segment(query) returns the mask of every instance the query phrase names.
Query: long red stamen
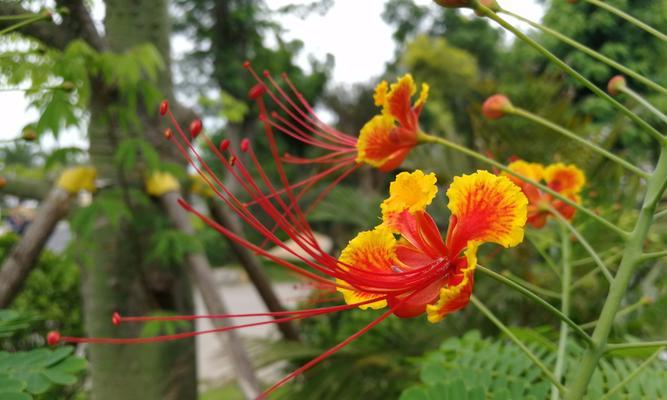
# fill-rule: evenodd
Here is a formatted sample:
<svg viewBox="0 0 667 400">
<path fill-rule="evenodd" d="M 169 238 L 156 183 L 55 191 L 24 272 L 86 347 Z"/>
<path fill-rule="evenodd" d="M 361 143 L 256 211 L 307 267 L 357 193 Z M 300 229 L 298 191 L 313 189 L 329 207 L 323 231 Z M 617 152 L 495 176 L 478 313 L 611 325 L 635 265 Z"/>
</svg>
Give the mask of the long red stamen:
<svg viewBox="0 0 667 400">
<path fill-rule="evenodd" d="M 73 343 L 115 344 L 144 344 L 178 340 L 213 333 L 222 332 L 263 325 L 283 323 L 294 320 L 302 319 L 345 310 L 357 307 L 378 300 L 374 299 L 354 304 L 337 306 L 310 310 L 306 313 L 292 315 L 296 313 L 284 314 L 293 316 L 263 321 L 223 327 L 200 331 L 185 332 L 176 334 L 165 335 L 143 338 L 91 338 L 62 336 L 57 332 L 49 332 L 46 339 L 51 346 L 61 342 Z M 193 320 L 201 316 L 176 316 L 174 317 L 132 317 L 135 318 L 144 318 L 144 321 L 164 321 L 187 320 Z M 122 317 L 128 322 L 129 317 Z M 266 313 L 270 316 L 276 313 Z"/>
</svg>

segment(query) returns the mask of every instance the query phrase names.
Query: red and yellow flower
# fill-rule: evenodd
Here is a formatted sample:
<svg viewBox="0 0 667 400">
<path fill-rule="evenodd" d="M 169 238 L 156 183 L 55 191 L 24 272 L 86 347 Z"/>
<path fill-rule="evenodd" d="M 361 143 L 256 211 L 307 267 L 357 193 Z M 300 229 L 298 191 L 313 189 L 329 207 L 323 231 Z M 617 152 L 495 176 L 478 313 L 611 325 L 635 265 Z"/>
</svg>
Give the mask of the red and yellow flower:
<svg viewBox="0 0 667 400">
<path fill-rule="evenodd" d="M 383 222 L 373 230 L 362 232 L 355 237 L 342 252 L 339 262 L 351 277 L 337 281 L 348 305 L 366 302 L 358 307 L 378 309 L 389 306 L 398 317 L 413 317 L 426 313 L 429 321 L 435 323 L 467 304 L 472 292 L 477 250 L 482 243 L 491 242 L 507 247 L 515 246 L 522 241 L 528 201 L 520 188 L 507 178 L 482 171 L 455 178 L 447 192 L 448 206 L 452 214 L 445 240 L 433 219 L 425 210 L 437 195 L 436 176 L 418 170 L 412 173 L 402 172 L 390 186 L 390 196 L 381 205 Z"/>
<path fill-rule="evenodd" d="M 536 182 L 542 182 L 551 189 L 577 203 L 581 203 L 580 193 L 586 181 L 583 171 L 573 164 L 556 163 L 547 166 L 537 163 L 530 163 L 523 160 L 516 160 L 509 164 L 508 168 L 512 171 Z M 548 216 L 555 210 L 565 218 L 571 220 L 574 216 L 576 209 L 571 205 L 564 202 L 541 190 L 533 185 L 507 173 L 503 174 L 520 186 L 529 201 L 528 212 L 528 224 L 536 228 L 541 228 L 546 224 Z"/>
<path fill-rule="evenodd" d="M 429 86 L 423 82 L 418 99 L 412 105 L 412 97 L 417 93 L 417 87 L 411 74 L 406 74 L 390 85 L 386 81 L 382 81 L 375 89 L 374 100 L 376 106 L 382 107 L 382 112 L 367 122 L 361 130 L 356 146 L 357 152 L 356 162 L 368 164 L 386 172 L 394 169 L 400 166 L 410 152 L 418 143 L 419 124 L 418 120 L 429 94 Z"/>
<path fill-rule="evenodd" d="M 266 71 L 260 77 L 247 62 L 246 67 L 259 83 L 249 93 L 250 97 L 257 101 L 260 109 L 260 118 L 264 121 L 268 135 L 273 136 L 276 131 L 310 146 L 322 149 L 326 154 L 311 158 L 299 157 L 287 154 L 283 158 L 284 162 L 295 164 L 313 164 L 325 166 L 326 170 L 293 185 L 311 187 L 314 183 L 334 173 L 346 176 L 362 164 L 367 164 L 386 172 L 398 168 L 413 148 L 418 144 L 419 125 L 418 120 L 428 96 L 429 86 L 425 83 L 421 85 L 419 96 L 413 104 L 412 99 L 417 93 L 417 87 L 412 76 L 407 74 L 397 79 L 395 83 L 382 82 L 375 87 L 374 104 L 382 108 L 381 113 L 371 118 L 361 129 L 358 136 L 342 132 L 324 123 L 316 114 L 310 105 L 285 74 L 281 75 L 282 86 Z M 277 109 L 269 113 L 263 97 L 268 97 Z"/>
</svg>

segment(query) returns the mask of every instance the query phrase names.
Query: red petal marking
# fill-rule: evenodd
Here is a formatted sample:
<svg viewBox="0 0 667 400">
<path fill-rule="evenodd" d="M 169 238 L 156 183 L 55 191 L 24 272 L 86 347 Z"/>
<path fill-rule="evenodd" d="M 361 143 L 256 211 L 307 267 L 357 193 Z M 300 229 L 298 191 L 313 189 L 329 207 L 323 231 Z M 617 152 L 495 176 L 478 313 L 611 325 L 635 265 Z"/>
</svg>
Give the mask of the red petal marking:
<svg viewBox="0 0 667 400">
<path fill-rule="evenodd" d="M 377 167 L 383 172 L 388 172 L 399 167 L 403 162 L 410 152 L 417 144 L 417 136 L 416 131 L 412 131 L 394 126 L 388 132 L 378 125 L 365 139 L 364 158 L 382 164 Z"/>
<path fill-rule="evenodd" d="M 417 126 L 417 119 L 413 114 L 411 106 L 411 98 L 412 94 L 410 85 L 404 84 L 393 88 L 393 91 L 388 98 L 388 108 L 389 112 L 394 118 L 398 120 L 403 127 L 409 130 L 416 130 Z"/>
<path fill-rule="evenodd" d="M 429 214 L 425 212 L 417 212 L 413 214 L 406 210 L 399 213 L 393 213 L 388 216 L 389 220 L 387 224 L 397 231 L 410 243 L 416 248 L 432 259 L 447 256 L 447 250 L 440 234 L 440 232 L 435 222 Z"/>
<path fill-rule="evenodd" d="M 394 313 L 397 317 L 404 318 L 411 318 L 416 317 L 424 313 L 427 305 L 432 303 L 437 300 L 440 289 L 444 283 L 444 279 L 438 279 L 430 284 L 425 288 L 418 291 L 408 296 L 388 296 L 387 301 L 390 307 L 396 306 Z M 403 301 L 400 297 L 409 297 Z"/>
</svg>

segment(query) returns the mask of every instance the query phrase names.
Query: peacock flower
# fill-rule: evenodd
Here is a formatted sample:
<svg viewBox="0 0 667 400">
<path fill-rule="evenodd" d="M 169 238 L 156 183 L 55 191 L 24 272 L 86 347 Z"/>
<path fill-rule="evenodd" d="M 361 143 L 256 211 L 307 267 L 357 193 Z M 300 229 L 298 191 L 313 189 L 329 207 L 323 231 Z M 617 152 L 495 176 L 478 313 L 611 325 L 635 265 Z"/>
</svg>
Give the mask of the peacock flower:
<svg viewBox="0 0 667 400">
<path fill-rule="evenodd" d="M 517 185 L 505 177 L 494 175 L 486 171 L 455 177 L 446 194 L 449 199 L 448 207 L 451 212 L 450 224 L 444 240 L 436 223 L 426 210 L 437 194 L 436 176 L 419 171 L 400 173 L 390 187 L 390 195 L 381 205 L 383 222 L 373 230 L 362 232 L 355 237 L 342 252 L 339 262 L 345 268 L 359 268 L 349 280 L 341 279 L 339 289 L 348 305 L 365 302 L 358 307 L 378 309 L 388 307 L 395 316 L 406 318 L 425 314 L 431 323 L 439 322 L 447 315 L 467 305 L 472 292 L 477 250 L 482 243 L 491 242 L 507 247 L 517 246 L 523 239 L 523 227 L 526 222 L 528 200 Z"/>
<path fill-rule="evenodd" d="M 556 163 L 547 166 L 537 163 L 530 163 L 523 160 L 516 160 L 509 164 L 508 168 L 514 172 L 538 183 L 542 181 L 551 189 L 580 205 L 581 202 L 580 193 L 586 181 L 583 171 L 573 164 Z M 528 210 L 528 224 L 536 228 L 541 228 L 546 224 L 548 216 L 555 210 L 567 220 L 571 220 L 574 216 L 576 210 L 573 206 L 553 197 L 533 185 L 507 173 L 502 173 L 522 188 L 529 201 Z"/>
<path fill-rule="evenodd" d="M 299 157 L 287 154 L 282 157 L 284 163 L 306 165 L 319 165 L 324 167 L 323 171 L 300 182 L 295 183 L 294 187 L 302 186 L 311 187 L 317 182 L 332 174 L 340 174 L 339 182 L 362 164 L 368 164 L 384 172 L 390 171 L 399 167 L 412 149 L 418 144 L 419 125 L 418 120 L 428 96 L 429 86 L 422 83 L 419 96 L 413 105 L 411 99 L 416 94 L 417 88 L 411 75 L 406 74 L 390 85 L 385 80 L 375 88 L 374 103 L 383 109 L 380 114 L 373 117 L 362 127 L 358 135 L 354 135 L 342 132 L 326 124 L 317 116 L 312 107 L 294 85 L 286 74 L 281 74 L 282 86 L 265 70 L 262 77 L 255 72 L 248 61 L 244 65 L 256 80 L 258 84 L 249 91 L 249 96 L 257 101 L 260 111 L 260 118 L 264 122 L 270 145 L 277 154 L 275 147 L 274 131 L 278 132 L 310 146 L 316 147 L 324 151 L 324 155 L 312 158 Z M 269 113 L 264 99 L 266 95 L 278 110 Z"/>
<path fill-rule="evenodd" d="M 411 75 L 406 74 L 390 85 L 386 81 L 382 81 L 375 89 L 374 98 L 375 105 L 382 108 L 381 114 L 374 117 L 362 127 L 356 147 L 357 151 L 356 163 L 366 163 L 384 172 L 390 171 L 400 166 L 413 148 L 418 144 L 419 125 L 418 120 L 429 94 L 429 87 L 426 83 L 422 84 L 420 94 L 413 105 L 412 98 L 418 90 Z"/>
<path fill-rule="evenodd" d="M 448 314 L 465 306 L 471 294 L 478 246 L 485 242 L 493 242 L 507 247 L 516 245 L 522 240 L 528 202 L 520 189 L 506 177 L 493 175 L 484 171 L 455 178 L 447 193 L 452 217 L 445 241 L 434 221 L 425 210 L 437 195 L 436 176 L 419 171 L 399 174 L 389 188 L 390 195 L 381 205 L 383 220 L 375 229 L 361 233 L 354 238 L 337 258 L 322 249 L 303 211 L 299 200 L 284 172 L 283 159 L 273 156 L 279 183 L 274 183 L 260 163 L 249 140 L 244 138 L 237 153 L 226 139 L 216 146 L 203 130 L 201 123 L 191 124 L 189 134 L 182 130 L 165 102 L 160 111 L 169 118 L 175 129 L 165 131 L 165 138 L 173 143 L 201 179 L 226 207 L 267 242 L 283 250 L 286 255 L 283 259 L 273 251 L 236 234 L 200 212 L 183 199 L 178 202 L 186 210 L 223 235 L 272 262 L 300 275 L 333 293 L 341 291 L 343 303 L 334 306 L 264 313 L 154 317 L 113 315 L 111 321 L 114 325 L 161 320 L 223 319 L 253 317 L 267 317 L 265 321 L 232 325 L 205 331 L 186 332 L 152 337 L 130 338 L 85 338 L 62 336 L 57 332 L 50 333 L 46 339 L 53 345 L 63 342 L 127 345 L 167 341 L 260 325 L 280 323 L 358 308 L 367 309 L 387 308 L 370 323 L 338 344 L 292 372 L 267 389 L 259 398 L 264 398 L 285 383 L 322 361 L 390 316 L 411 317 L 426 313 L 430 322 L 437 322 Z M 212 170 L 193 143 L 195 137 L 199 145 L 207 146 L 217 157 L 238 190 L 232 191 Z"/>
</svg>

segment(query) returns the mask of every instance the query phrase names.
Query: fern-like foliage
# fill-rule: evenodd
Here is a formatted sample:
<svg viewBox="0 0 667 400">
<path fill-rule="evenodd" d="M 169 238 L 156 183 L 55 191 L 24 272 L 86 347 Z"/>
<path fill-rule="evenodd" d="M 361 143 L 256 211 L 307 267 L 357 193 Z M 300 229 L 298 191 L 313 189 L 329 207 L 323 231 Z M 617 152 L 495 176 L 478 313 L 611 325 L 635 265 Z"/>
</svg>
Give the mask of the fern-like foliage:
<svg viewBox="0 0 667 400">
<path fill-rule="evenodd" d="M 443 343 L 438 350 L 421 358 L 420 384 L 407 388 L 402 394 L 399 400 L 490 400 L 511 399 L 542 400 L 550 398 L 550 382 L 541 376 L 541 372 L 515 344 L 502 339 L 482 338 L 477 331 L 472 331 L 460 338 L 450 338 Z M 643 370 L 610 398 L 615 400 L 658 399 L 667 398 L 667 369 L 655 362 Z M 600 366 L 593 376 L 586 399 L 590 400 L 599 399 L 618 384 L 641 364 L 642 360 L 627 358 L 615 357 L 601 360 Z M 547 365 L 554 365 L 555 353 L 536 341 L 529 341 L 528 347 Z M 578 373 L 572 361 L 568 367 L 570 375 Z M 575 344 L 568 351 L 577 352 L 582 350 Z"/>
</svg>

